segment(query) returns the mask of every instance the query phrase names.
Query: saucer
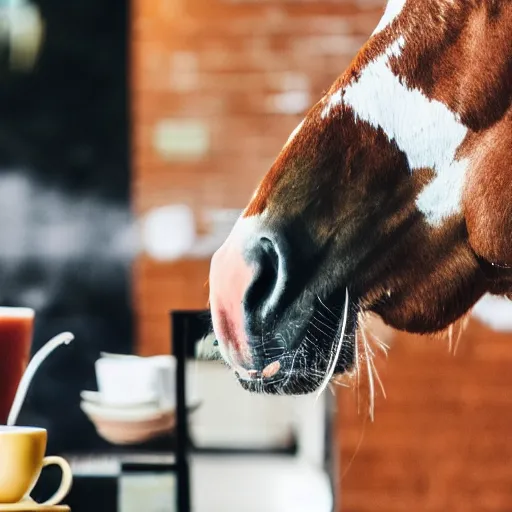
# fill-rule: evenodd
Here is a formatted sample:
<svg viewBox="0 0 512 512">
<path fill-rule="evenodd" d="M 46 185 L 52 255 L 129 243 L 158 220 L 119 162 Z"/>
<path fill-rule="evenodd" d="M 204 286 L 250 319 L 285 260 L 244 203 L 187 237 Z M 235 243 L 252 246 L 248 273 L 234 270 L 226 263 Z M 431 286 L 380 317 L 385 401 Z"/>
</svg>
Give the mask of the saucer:
<svg viewBox="0 0 512 512">
<path fill-rule="evenodd" d="M 158 406 L 158 401 L 156 398 L 152 400 L 143 401 L 121 402 L 123 403 L 107 401 L 100 391 L 96 391 L 84 390 L 80 392 L 81 399 L 85 401 L 99 406 L 104 407 L 111 409 L 127 409 L 141 407 L 153 407 Z"/>
<path fill-rule="evenodd" d="M 110 415 L 100 408 L 89 403 L 81 402 L 80 407 L 95 427 L 98 434 L 104 439 L 113 444 L 121 445 L 142 443 L 151 439 L 170 432 L 174 429 L 176 418 L 174 409 L 146 411 L 142 415 L 140 411 L 136 412 L 132 411 L 120 410 L 114 413 L 110 410 Z M 123 412 L 120 416 L 119 412 Z M 131 416 L 127 415 L 131 412 Z"/>
<path fill-rule="evenodd" d="M 64 505 L 44 505 L 31 501 L 25 501 L 12 504 L 0 504 L 0 512 L 71 512 L 70 506 Z"/>
<path fill-rule="evenodd" d="M 165 407 L 157 405 L 149 405 L 132 407 L 120 408 L 103 405 L 85 400 L 80 401 L 80 409 L 89 417 L 92 415 L 111 421 L 132 422 L 153 420 L 154 418 L 162 415 L 175 413 L 175 406 L 172 405 Z M 187 406 L 188 413 L 191 414 L 197 410 L 201 405 L 201 401 L 197 399 L 195 400 L 190 400 Z"/>
<path fill-rule="evenodd" d="M 85 414 L 89 416 L 93 415 L 99 417 L 106 419 L 104 420 L 131 422 L 152 420 L 154 418 L 165 414 L 174 413 L 175 408 L 173 407 L 162 408 L 157 404 L 138 406 L 127 408 L 120 408 L 102 405 L 84 400 L 80 402 L 80 407 Z"/>
<path fill-rule="evenodd" d="M 160 407 L 141 407 L 128 409 L 110 408 L 82 400 L 80 407 L 95 427 L 98 435 L 112 444 L 121 445 L 141 443 L 170 432 L 175 428 L 176 418 L 174 406 L 164 408 Z M 201 402 L 197 399 L 188 403 L 188 413 L 190 414 L 200 407 Z"/>
</svg>

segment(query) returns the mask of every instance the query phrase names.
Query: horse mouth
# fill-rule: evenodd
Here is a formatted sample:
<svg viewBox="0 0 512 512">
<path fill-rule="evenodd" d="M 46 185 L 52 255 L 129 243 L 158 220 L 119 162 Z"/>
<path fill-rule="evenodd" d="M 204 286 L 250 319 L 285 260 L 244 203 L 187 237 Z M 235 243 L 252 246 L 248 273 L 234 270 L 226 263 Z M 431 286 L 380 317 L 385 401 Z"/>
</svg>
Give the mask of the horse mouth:
<svg viewBox="0 0 512 512">
<path fill-rule="evenodd" d="M 326 305 L 320 300 L 300 336 L 300 342 L 291 349 L 282 330 L 273 337 L 282 340 L 281 344 L 260 341 L 251 345 L 252 360 L 260 363 L 254 368 L 243 368 L 229 363 L 243 388 L 251 392 L 258 393 L 288 395 L 298 395 L 316 392 L 321 393 L 335 375 L 341 374 L 351 369 L 355 359 L 355 335 L 357 319 L 350 310 L 348 291 L 346 291 L 343 307 L 335 309 Z"/>
</svg>

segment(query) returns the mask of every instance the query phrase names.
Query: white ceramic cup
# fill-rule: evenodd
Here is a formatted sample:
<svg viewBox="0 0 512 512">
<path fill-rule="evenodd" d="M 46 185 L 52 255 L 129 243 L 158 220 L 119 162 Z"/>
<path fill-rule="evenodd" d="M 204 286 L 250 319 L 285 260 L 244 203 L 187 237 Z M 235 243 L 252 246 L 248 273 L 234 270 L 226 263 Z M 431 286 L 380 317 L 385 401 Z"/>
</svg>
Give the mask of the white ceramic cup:
<svg viewBox="0 0 512 512">
<path fill-rule="evenodd" d="M 151 363 L 145 358 L 128 358 L 102 357 L 96 361 L 95 366 L 98 389 L 106 403 L 123 405 L 160 402 L 162 376 L 157 366 Z"/>
</svg>

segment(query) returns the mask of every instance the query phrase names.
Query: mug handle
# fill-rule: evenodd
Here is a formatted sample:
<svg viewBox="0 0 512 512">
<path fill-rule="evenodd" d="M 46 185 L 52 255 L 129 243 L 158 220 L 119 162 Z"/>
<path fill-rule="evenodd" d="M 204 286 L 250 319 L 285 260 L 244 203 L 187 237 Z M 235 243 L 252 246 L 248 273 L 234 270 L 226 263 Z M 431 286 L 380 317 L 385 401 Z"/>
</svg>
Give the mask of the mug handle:
<svg viewBox="0 0 512 512">
<path fill-rule="evenodd" d="M 67 461 L 61 457 L 57 456 L 48 456 L 43 459 L 42 468 L 51 465 L 58 465 L 62 471 L 62 477 L 60 485 L 57 491 L 53 495 L 53 496 L 39 505 L 50 506 L 60 504 L 70 491 L 72 485 L 73 479 L 72 471 Z"/>
</svg>

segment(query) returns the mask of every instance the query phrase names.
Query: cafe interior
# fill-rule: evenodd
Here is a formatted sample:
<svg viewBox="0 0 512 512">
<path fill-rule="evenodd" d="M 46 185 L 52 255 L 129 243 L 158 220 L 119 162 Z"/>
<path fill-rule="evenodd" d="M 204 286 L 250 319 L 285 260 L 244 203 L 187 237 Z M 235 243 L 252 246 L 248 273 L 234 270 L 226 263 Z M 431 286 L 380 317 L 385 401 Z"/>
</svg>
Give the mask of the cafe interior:
<svg viewBox="0 0 512 512">
<path fill-rule="evenodd" d="M 46 455 L 64 457 L 74 478 L 62 502 L 68 509 L 41 506 L 22 510 L 90 512 L 447 512 L 504 512 L 511 509 L 512 407 L 512 303 L 484 296 L 465 323 L 448 340 L 396 332 L 374 317 L 372 329 L 380 343 L 374 361 L 379 381 L 349 378 L 330 387 L 320 396 L 270 396 L 246 393 L 220 358 L 208 313 L 208 279 L 211 257 L 226 238 L 257 185 L 306 111 L 342 72 L 378 24 L 385 0 L 16 0 L 4 0 L 0 10 L 0 425 L 34 427 L 47 430 Z M 60 468 L 44 468 L 29 496 L 40 504 L 49 499 L 63 481 Z M 0 488 L 5 463 L 0 449 Z"/>
</svg>

